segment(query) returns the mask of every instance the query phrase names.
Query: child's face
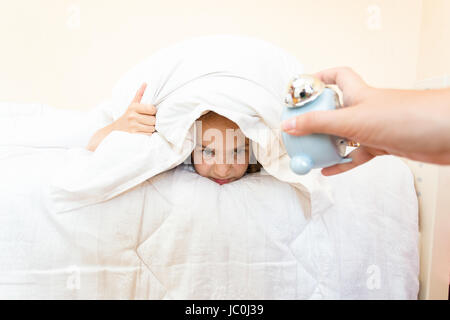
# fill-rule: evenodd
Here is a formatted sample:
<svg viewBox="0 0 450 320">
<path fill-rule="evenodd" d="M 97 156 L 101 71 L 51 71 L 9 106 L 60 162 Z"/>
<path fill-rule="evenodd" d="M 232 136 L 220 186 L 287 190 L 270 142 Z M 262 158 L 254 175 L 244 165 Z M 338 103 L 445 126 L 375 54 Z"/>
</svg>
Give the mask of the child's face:
<svg viewBox="0 0 450 320">
<path fill-rule="evenodd" d="M 249 141 L 235 123 L 217 114 L 213 113 L 200 118 L 201 123 L 198 127 L 197 140 L 197 144 L 192 154 L 192 159 L 196 172 L 202 176 L 206 177 L 219 184 L 225 184 L 239 179 L 245 174 L 249 164 Z"/>
</svg>

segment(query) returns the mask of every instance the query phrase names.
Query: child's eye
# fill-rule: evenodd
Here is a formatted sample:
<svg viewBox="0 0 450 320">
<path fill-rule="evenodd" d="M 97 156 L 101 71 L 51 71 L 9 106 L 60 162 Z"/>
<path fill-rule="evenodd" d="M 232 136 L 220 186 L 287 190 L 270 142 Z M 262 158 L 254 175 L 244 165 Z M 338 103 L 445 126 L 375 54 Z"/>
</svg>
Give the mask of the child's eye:
<svg viewBox="0 0 450 320">
<path fill-rule="evenodd" d="M 204 155 L 209 157 L 214 155 L 214 152 L 210 149 L 204 149 L 203 152 Z"/>
</svg>

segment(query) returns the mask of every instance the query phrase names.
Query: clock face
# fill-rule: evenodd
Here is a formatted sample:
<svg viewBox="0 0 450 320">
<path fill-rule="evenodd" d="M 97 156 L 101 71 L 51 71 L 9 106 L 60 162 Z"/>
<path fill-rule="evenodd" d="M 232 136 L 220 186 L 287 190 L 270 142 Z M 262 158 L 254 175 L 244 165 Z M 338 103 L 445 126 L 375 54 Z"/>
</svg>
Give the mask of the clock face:
<svg viewBox="0 0 450 320">
<path fill-rule="evenodd" d="M 289 107 L 300 107 L 311 101 L 315 100 L 323 91 L 325 87 L 324 83 L 318 79 L 310 75 L 298 75 L 289 83 L 287 93 L 285 99 L 285 104 Z"/>
</svg>

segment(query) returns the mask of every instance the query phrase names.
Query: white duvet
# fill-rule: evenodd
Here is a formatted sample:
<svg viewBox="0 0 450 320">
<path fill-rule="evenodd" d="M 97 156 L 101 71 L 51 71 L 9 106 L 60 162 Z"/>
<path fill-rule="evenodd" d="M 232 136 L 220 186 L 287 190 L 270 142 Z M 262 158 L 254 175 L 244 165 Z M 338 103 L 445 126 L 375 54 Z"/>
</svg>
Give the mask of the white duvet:
<svg viewBox="0 0 450 320">
<path fill-rule="evenodd" d="M 418 290 L 418 257 L 417 202 L 411 173 L 401 160 L 391 157 L 382 157 L 346 174 L 325 179 L 317 170 L 305 177 L 295 176 L 288 168 L 288 157 L 275 130 L 279 126 L 280 104 L 286 81 L 302 68 L 294 58 L 267 43 L 236 37 L 214 37 L 192 40 L 162 51 L 139 65 L 122 78 L 114 90 L 111 99 L 88 114 L 70 111 L 60 111 L 41 105 L 0 104 L 0 298 L 108 298 L 177 299 L 181 298 L 332 299 L 371 298 L 416 299 Z M 256 155 L 265 168 L 262 173 L 247 175 L 238 181 L 220 186 L 192 171 L 189 166 L 181 164 L 193 148 L 195 126 L 192 121 L 208 110 L 214 110 L 232 119 L 262 152 Z M 154 103 L 158 108 L 156 128 L 158 132 L 150 137 L 122 132 L 112 132 L 93 154 L 83 149 L 92 132 L 121 115 L 142 81 L 149 83 L 143 103 Z M 205 59 L 204 50 L 215 58 Z"/>
<path fill-rule="evenodd" d="M 105 202 L 61 214 L 53 214 L 47 210 L 44 192 L 52 172 L 64 159 L 64 149 L 1 148 L 0 173 L 2 177 L 0 211 L 0 298 L 113 299 L 378 299 L 416 299 L 418 290 L 417 209 L 411 174 L 401 160 L 391 157 L 379 158 L 349 173 L 327 179 L 336 200 L 332 206 L 313 208 L 311 216 L 304 215 L 295 188 L 264 173 L 247 175 L 238 181 L 222 186 L 198 175 L 185 164 L 161 174 L 117 197 Z"/>
</svg>

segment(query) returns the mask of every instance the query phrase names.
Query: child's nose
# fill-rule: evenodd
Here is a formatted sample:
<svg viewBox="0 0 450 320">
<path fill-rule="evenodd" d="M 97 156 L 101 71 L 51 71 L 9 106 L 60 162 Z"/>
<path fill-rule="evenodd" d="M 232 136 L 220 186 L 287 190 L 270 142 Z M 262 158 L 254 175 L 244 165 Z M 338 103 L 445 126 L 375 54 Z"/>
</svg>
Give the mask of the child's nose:
<svg viewBox="0 0 450 320">
<path fill-rule="evenodd" d="M 225 178 L 229 175 L 231 167 L 231 164 L 216 164 L 214 168 L 214 172 L 217 177 L 220 178 Z"/>
</svg>

